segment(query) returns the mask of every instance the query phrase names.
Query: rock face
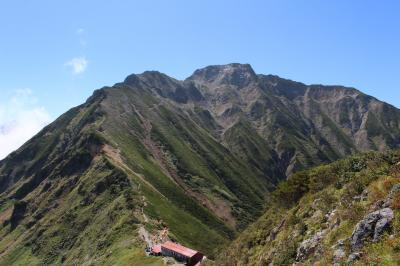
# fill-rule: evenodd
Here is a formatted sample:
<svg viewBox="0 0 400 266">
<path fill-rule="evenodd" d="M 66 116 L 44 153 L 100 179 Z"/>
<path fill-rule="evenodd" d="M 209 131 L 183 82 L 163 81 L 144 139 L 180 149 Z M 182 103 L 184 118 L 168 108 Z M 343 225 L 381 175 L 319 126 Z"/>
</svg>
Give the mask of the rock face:
<svg viewBox="0 0 400 266">
<path fill-rule="evenodd" d="M 215 86 L 227 84 L 233 85 L 239 87 L 244 87 L 248 85 L 253 82 L 257 82 L 257 75 L 249 64 L 241 64 L 235 63 L 231 64 L 218 66 L 209 66 L 195 71 L 192 76 L 187 79 L 192 80 L 205 84 L 213 85 Z"/>
<path fill-rule="evenodd" d="M 362 220 L 357 224 L 355 229 L 350 239 L 350 246 L 352 252 L 359 251 L 363 246 L 365 240 L 372 237 L 374 242 L 378 241 L 383 233 L 389 226 L 394 217 L 393 211 L 389 208 L 385 208 L 380 210 L 370 213 Z"/>
<path fill-rule="evenodd" d="M 307 85 L 271 75 L 256 74 L 249 64 L 229 64 L 210 66 L 200 69 L 182 83 L 183 88 L 192 83 L 202 93 L 201 101 L 196 101 L 202 108 L 206 109 L 217 125 L 215 135 L 222 133 L 221 137 L 229 148 L 243 158 L 245 162 L 269 175 L 277 176 L 284 178 L 296 171 L 320 163 L 335 160 L 341 157 L 358 151 L 375 150 L 382 150 L 400 146 L 400 114 L 396 108 L 383 103 L 352 88 L 337 86 Z"/>
<path fill-rule="evenodd" d="M 325 234 L 325 231 L 319 231 L 310 238 L 305 240 L 301 242 L 297 250 L 296 261 L 300 262 L 306 260 L 310 255 L 317 256 L 318 254 L 318 249 L 320 242 L 323 238 Z"/>
</svg>

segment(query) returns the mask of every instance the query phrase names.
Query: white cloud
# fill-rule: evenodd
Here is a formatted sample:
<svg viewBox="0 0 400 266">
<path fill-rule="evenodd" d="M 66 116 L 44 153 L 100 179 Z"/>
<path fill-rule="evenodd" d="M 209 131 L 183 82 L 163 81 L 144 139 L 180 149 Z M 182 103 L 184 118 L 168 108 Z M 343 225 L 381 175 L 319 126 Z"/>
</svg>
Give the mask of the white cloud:
<svg viewBox="0 0 400 266">
<path fill-rule="evenodd" d="M 85 31 L 83 28 L 80 28 L 76 30 L 76 33 L 79 35 L 83 34 Z"/>
<path fill-rule="evenodd" d="M 79 74 L 83 73 L 86 69 L 88 64 L 88 62 L 85 57 L 76 57 L 65 63 L 66 66 L 68 66 L 72 67 L 72 70 L 74 74 Z"/>
<path fill-rule="evenodd" d="M 6 157 L 10 153 L 18 148 L 42 129 L 46 125 L 51 121 L 51 117 L 45 109 L 37 104 L 37 100 L 34 96 L 31 90 L 27 89 L 15 91 L 6 101 L 0 102 L 0 160 Z"/>
</svg>

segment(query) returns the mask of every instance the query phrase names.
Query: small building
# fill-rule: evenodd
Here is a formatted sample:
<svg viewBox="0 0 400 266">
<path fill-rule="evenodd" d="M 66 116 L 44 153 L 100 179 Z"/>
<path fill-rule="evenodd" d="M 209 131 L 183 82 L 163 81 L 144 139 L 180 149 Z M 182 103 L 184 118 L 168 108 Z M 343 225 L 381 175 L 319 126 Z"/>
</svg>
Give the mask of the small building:
<svg viewBox="0 0 400 266">
<path fill-rule="evenodd" d="M 187 265 L 192 266 L 197 265 L 203 258 L 203 254 L 197 251 L 187 248 L 176 243 L 170 242 L 172 241 L 168 241 L 162 244 L 161 245 L 161 252 L 163 256 L 168 256 L 173 257 L 177 260 L 183 262 L 185 262 Z"/>
</svg>

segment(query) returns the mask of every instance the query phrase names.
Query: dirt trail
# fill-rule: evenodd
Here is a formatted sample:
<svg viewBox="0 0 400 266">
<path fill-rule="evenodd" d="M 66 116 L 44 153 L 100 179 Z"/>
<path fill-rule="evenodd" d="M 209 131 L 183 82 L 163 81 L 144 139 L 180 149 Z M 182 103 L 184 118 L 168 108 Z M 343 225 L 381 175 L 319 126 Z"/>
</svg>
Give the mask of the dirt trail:
<svg viewBox="0 0 400 266">
<path fill-rule="evenodd" d="M 118 150 L 107 144 L 103 146 L 102 150 L 108 158 L 110 158 L 118 166 L 125 170 L 131 174 L 137 177 L 143 182 L 160 195 L 165 198 L 165 196 L 159 191 L 150 183 L 144 178 L 144 176 L 132 170 L 129 166 L 125 164 L 120 154 L 119 150 Z"/>
<path fill-rule="evenodd" d="M 144 220 L 146 223 L 150 221 L 149 220 L 145 213 L 144 212 L 144 207 L 148 206 L 147 205 L 147 202 L 145 200 L 145 196 L 142 196 L 142 200 L 143 204 L 141 208 L 141 213 L 144 219 Z"/>
<path fill-rule="evenodd" d="M 141 226 L 139 229 L 138 233 L 142 240 L 144 240 L 147 244 L 148 247 L 152 247 L 153 245 L 153 243 L 152 238 L 150 234 L 144 227 L 145 226 Z"/>
</svg>

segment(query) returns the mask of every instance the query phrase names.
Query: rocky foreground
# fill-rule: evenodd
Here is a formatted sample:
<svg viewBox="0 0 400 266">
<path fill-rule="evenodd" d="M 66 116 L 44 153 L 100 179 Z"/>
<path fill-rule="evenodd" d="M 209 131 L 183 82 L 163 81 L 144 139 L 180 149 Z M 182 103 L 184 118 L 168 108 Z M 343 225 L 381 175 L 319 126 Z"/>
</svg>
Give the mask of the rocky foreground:
<svg viewBox="0 0 400 266">
<path fill-rule="evenodd" d="M 362 265 L 400 265 L 400 152 L 390 152 L 385 154 L 371 153 L 351 158 L 298 173 L 280 185 L 270 200 L 271 204 L 264 216 L 242 233 L 233 243 L 230 248 L 217 259 L 216 265 L 343 265 L 347 264 Z"/>
</svg>

